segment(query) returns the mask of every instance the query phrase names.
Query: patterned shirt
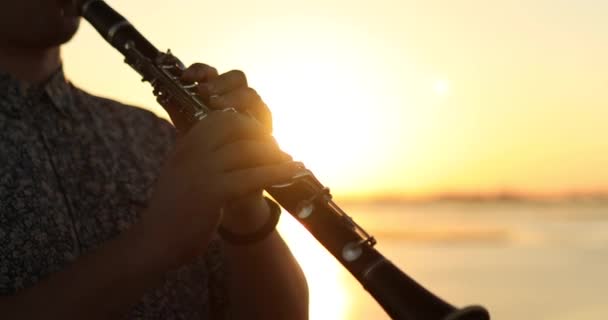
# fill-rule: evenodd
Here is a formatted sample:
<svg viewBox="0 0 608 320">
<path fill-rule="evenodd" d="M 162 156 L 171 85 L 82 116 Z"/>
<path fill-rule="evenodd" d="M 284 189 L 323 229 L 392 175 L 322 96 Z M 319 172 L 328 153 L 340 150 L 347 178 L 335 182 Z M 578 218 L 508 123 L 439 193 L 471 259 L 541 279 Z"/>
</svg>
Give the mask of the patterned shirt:
<svg viewBox="0 0 608 320">
<path fill-rule="evenodd" d="M 98 246 L 126 229 L 138 219 L 138 214 L 146 205 L 163 161 L 170 151 L 175 141 L 175 131 L 171 125 L 148 111 L 90 95 L 76 88 L 65 79 L 63 72 L 59 70 L 45 84 L 27 86 L 5 73 L 0 73 L 0 295 L 11 295 L 24 288 L 34 285 L 40 280 L 61 269 L 84 253 Z M 205 254 L 192 264 L 166 274 L 164 284 L 144 295 L 141 300 L 130 312 L 126 319 L 218 319 L 226 317 L 220 241 L 214 240 Z"/>
</svg>

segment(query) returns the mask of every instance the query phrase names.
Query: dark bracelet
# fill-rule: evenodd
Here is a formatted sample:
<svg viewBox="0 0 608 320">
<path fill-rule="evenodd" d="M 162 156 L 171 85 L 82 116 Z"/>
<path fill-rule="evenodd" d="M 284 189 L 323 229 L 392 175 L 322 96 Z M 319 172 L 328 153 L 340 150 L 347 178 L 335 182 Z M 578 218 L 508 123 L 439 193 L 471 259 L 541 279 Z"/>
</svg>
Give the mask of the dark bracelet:
<svg viewBox="0 0 608 320">
<path fill-rule="evenodd" d="M 220 225 L 218 229 L 218 233 L 225 242 L 234 245 L 247 245 L 256 243 L 265 239 L 275 229 L 280 217 L 281 209 L 277 203 L 266 197 L 264 199 L 267 203 L 270 210 L 270 217 L 261 228 L 251 233 L 245 234 L 237 234 L 232 232 Z"/>
</svg>

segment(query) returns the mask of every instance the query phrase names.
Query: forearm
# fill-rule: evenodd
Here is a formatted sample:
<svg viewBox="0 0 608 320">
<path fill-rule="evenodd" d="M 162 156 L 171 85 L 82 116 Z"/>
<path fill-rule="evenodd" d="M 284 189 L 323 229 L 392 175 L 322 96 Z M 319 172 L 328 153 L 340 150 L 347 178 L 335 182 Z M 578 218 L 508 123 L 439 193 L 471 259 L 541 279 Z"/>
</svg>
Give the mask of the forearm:
<svg viewBox="0 0 608 320">
<path fill-rule="evenodd" d="M 128 308 L 137 302 L 146 290 L 159 283 L 167 265 L 155 258 L 160 256 L 142 240 L 136 225 L 133 228 L 88 254 L 84 255 L 61 271 L 51 275 L 33 287 L 21 291 L 17 295 L 0 300 L 0 313 L 3 319 L 114 319 L 126 312 Z"/>
<path fill-rule="evenodd" d="M 257 243 L 246 245 L 236 245 L 226 244 L 226 253 L 228 269 L 228 279 L 232 313 L 236 319 L 308 319 L 308 289 L 303 272 L 287 246 L 275 230 L 268 237 Z"/>
</svg>

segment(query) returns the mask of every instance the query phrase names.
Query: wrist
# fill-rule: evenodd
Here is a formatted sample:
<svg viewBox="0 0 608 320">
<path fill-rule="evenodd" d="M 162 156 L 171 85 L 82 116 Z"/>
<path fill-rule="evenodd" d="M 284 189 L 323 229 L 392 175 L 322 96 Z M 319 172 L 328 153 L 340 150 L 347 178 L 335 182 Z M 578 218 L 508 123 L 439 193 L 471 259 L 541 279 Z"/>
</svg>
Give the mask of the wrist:
<svg viewBox="0 0 608 320">
<path fill-rule="evenodd" d="M 256 195 L 230 204 L 224 208 L 224 212 L 222 219 L 221 226 L 231 232 L 237 234 L 248 234 L 257 230 L 264 225 L 266 221 L 270 218 L 270 208 L 264 197 Z"/>
<path fill-rule="evenodd" d="M 259 243 L 269 237 L 275 230 L 280 218 L 281 208 L 277 203 L 268 198 L 264 198 L 267 208 L 268 216 L 263 224 L 256 229 L 247 233 L 236 233 L 231 230 L 227 229 L 223 226 L 219 226 L 218 232 L 220 236 L 226 243 L 237 246 L 246 245 L 248 246 Z"/>
</svg>

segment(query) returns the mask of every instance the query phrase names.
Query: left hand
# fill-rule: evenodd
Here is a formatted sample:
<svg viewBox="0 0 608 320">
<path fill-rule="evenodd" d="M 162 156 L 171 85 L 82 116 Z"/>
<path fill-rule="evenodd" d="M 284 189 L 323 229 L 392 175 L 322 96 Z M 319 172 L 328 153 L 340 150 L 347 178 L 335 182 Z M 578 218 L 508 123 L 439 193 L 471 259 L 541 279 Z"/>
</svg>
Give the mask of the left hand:
<svg viewBox="0 0 608 320">
<path fill-rule="evenodd" d="M 232 70 L 219 75 L 216 69 L 210 66 L 200 63 L 196 63 L 185 70 L 182 75 L 181 80 L 188 82 L 198 82 L 198 93 L 209 107 L 216 109 L 234 108 L 241 113 L 248 113 L 252 116 L 272 132 L 272 116 L 270 110 L 256 91 L 248 86 L 246 75 L 241 70 Z"/>
<path fill-rule="evenodd" d="M 272 128 L 272 118 L 270 110 L 255 90 L 249 87 L 244 72 L 237 70 L 233 70 L 220 75 L 215 68 L 201 63 L 196 63 L 185 70 L 180 79 L 185 82 L 198 82 L 198 93 L 206 104 L 213 109 L 235 108 L 239 112 L 252 115 L 256 119 L 271 132 Z M 262 196 L 263 190 L 260 190 L 228 204 L 224 207 L 224 214 L 221 222 L 224 227 L 236 233 L 249 233 L 261 227 L 269 217 L 269 209 Z"/>
</svg>

